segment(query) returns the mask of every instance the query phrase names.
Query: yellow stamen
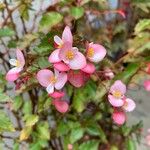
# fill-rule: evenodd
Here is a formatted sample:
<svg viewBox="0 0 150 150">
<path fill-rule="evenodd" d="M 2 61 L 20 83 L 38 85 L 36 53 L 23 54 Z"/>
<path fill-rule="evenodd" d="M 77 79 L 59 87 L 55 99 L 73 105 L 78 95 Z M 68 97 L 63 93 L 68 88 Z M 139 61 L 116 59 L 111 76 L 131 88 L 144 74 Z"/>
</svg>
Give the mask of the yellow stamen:
<svg viewBox="0 0 150 150">
<path fill-rule="evenodd" d="M 93 48 L 89 48 L 87 52 L 87 57 L 93 57 L 94 53 L 94 49 Z"/>
<path fill-rule="evenodd" d="M 20 67 L 21 65 L 19 61 L 17 59 L 16 61 L 16 67 Z"/>
<path fill-rule="evenodd" d="M 50 77 L 50 82 L 54 84 L 55 83 L 57 82 L 57 78 L 55 76 L 51 76 L 53 77 Z"/>
<path fill-rule="evenodd" d="M 74 57 L 74 53 L 70 50 L 69 49 L 66 53 L 66 58 L 70 60 L 72 60 Z"/>
<path fill-rule="evenodd" d="M 120 91 L 115 91 L 114 93 L 113 91 L 113 96 L 119 99 L 120 97 L 121 99 L 122 95 Z"/>
</svg>

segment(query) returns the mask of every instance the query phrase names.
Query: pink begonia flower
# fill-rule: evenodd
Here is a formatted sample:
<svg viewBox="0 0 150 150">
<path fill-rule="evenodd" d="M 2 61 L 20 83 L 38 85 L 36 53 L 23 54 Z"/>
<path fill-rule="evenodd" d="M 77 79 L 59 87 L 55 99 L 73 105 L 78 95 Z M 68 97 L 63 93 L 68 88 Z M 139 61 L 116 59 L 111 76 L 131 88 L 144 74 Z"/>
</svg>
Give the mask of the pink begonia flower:
<svg viewBox="0 0 150 150">
<path fill-rule="evenodd" d="M 90 43 L 89 44 L 86 51 L 87 53 L 87 57 L 89 61 L 94 62 L 96 63 L 100 61 L 105 57 L 106 53 L 106 50 L 102 45 Z"/>
<path fill-rule="evenodd" d="M 112 115 L 112 118 L 115 123 L 119 125 L 123 125 L 124 124 L 126 120 L 126 116 L 124 112 L 122 111 L 114 111 Z"/>
<path fill-rule="evenodd" d="M 86 59 L 84 55 L 80 52 L 79 53 L 78 48 L 74 47 L 72 47 L 72 44 L 68 42 L 67 41 L 61 49 L 59 53 L 59 58 L 66 64 L 70 67 L 70 69 L 76 70 L 84 68 L 86 65 Z"/>
<path fill-rule="evenodd" d="M 54 35 L 54 41 L 56 46 L 57 44 L 57 48 L 59 49 L 57 49 L 51 53 L 51 55 L 49 57 L 49 62 L 54 63 L 60 62 L 61 61 L 59 57 L 59 53 L 61 48 L 62 48 L 64 44 L 68 42 L 72 45 L 73 41 L 73 37 L 70 29 L 68 26 L 66 26 L 62 34 L 62 39 L 56 35 L 55 37 Z"/>
<path fill-rule="evenodd" d="M 145 90 L 150 91 L 150 80 L 145 80 L 144 82 L 144 86 Z"/>
<path fill-rule="evenodd" d="M 52 102 L 52 103 L 55 107 L 57 110 L 58 111 L 61 113 L 66 113 L 68 111 L 69 107 L 68 103 L 64 100 L 56 99 L 55 98 Z"/>
<path fill-rule="evenodd" d="M 52 63 L 59 63 L 63 61 L 68 67 L 69 67 L 68 69 L 68 71 L 70 67 L 70 69 L 72 69 L 76 70 L 84 68 L 86 65 L 86 60 L 83 54 L 81 52 L 80 53 L 76 47 L 72 47 L 73 41 L 72 33 L 71 32 L 69 27 L 67 25 L 64 30 L 62 35 L 62 39 L 57 36 L 54 37 L 55 44 L 56 42 L 58 46 L 58 47 L 59 48 L 54 51 L 53 51 L 49 57 L 49 62 Z M 59 66 L 58 64 L 54 67 L 59 67 L 59 71 L 61 68 L 62 67 L 67 67 L 65 66 L 64 65 L 60 67 L 60 63 Z"/>
<path fill-rule="evenodd" d="M 74 86 L 78 88 L 84 85 L 88 79 L 89 79 L 90 75 L 86 73 L 81 71 L 82 70 L 75 72 L 77 71 L 70 70 L 68 73 L 68 81 Z"/>
<path fill-rule="evenodd" d="M 134 110 L 136 106 L 135 102 L 131 99 L 127 98 L 126 98 L 122 107 L 123 107 L 123 108 L 126 112 L 130 112 Z"/>
<path fill-rule="evenodd" d="M 22 71 L 25 64 L 25 60 L 22 52 L 20 51 L 22 50 L 17 49 L 16 51 L 16 55 L 17 59 L 10 59 L 9 61 L 12 66 L 14 66 L 14 68 L 10 69 L 6 75 L 6 80 L 10 81 L 14 81 L 19 77 L 19 73 Z"/>
<path fill-rule="evenodd" d="M 94 73 L 96 69 L 94 64 L 90 63 L 86 63 L 88 64 L 82 69 L 80 69 L 84 72 L 88 73 L 89 74 L 93 74 Z"/>
<path fill-rule="evenodd" d="M 67 74 L 65 73 L 60 73 L 56 70 L 55 69 L 55 74 L 53 74 L 53 72 L 47 69 L 42 69 L 44 70 L 40 70 L 37 74 L 37 78 L 40 84 L 44 87 L 46 87 L 47 92 L 50 94 L 54 92 L 54 88 L 56 88 L 58 90 L 62 89 L 65 84 L 67 81 Z"/>
<path fill-rule="evenodd" d="M 119 80 L 115 81 L 115 82 L 111 87 L 109 93 L 111 94 L 108 95 L 108 99 L 112 106 L 116 107 L 120 107 L 123 106 L 124 102 L 123 97 L 124 99 L 124 95 L 126 92 L 126 85 L 124 84 Z"/>
<path fill-rule="evenodd" d="M 60 98 L 64 97 L 65 93 L 60 91 L 58 91 L 60 92 L 56 91 L 51 94 L 49 94 L 49 96 L 56 99 L 56 98 Z"/>
</svg>

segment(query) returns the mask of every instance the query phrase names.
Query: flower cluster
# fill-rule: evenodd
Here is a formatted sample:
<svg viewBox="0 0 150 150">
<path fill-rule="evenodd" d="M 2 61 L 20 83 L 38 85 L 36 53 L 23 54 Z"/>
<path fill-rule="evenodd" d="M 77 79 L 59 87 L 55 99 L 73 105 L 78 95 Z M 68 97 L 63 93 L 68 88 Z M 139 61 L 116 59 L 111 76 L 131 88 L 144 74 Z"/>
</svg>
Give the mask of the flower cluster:
<svg viewBox="0 0 150 150">
<path fill-rule="evenodd" d="M 61 38 L 56 35 L 55 37 L 54 35 L 54 42 L 56 49 L 50 55 L 48 59 L 49 62 L 53 64 L 54 72 L 54 74 L 51 70 L 47 69 L 44 69 L 40 70 L 37 74 L 37 78 L 39 82 L 42 86 L 46 88 L 46 90 L 53 99 L 54 97 L 53 103 L 57 110 L 62 113 L 67 111 L 68 107 L 67 102 L 61 100 L 61 99 L 64 95 L 62 91 L 59 91 L 63 88 L 67 81 L 69 81 L 72 85 L 76 87 L 80 87 L 84 85 L 87 80 L 89 79 L 90 75 L 94 73 L 95 71 L 95 65 L 92 63 L 96 63 L 100 61 L 104 58 L 106 54 L 106 50 L 102 45 L 91 43 L 89 43 L 86 49 L 85 55 L 80 52 L 77 47 L 73 47 L 73 37 L 70 29 L 67 25 L 64 30 Z M 65 107 L 61 107 L 62 104 Z"/>
<path fill-rule="evenodd" d="M 124 84 L 119 80 L 117 80 L 111 87 L 109 92 L 108 99 L 110 103 L 114 108 L 114 111 L 112 117 L 114 121 L 116 124 L 120 125 L 124 124 L 124 123 L 126 120 L 126 116 L 125 112 L 130 112 L 134 110 L 136 106 L 135 102 L 131 99 L 126 97 L 125 95 L 126 91 L 126 85 Z"/>
</svg>

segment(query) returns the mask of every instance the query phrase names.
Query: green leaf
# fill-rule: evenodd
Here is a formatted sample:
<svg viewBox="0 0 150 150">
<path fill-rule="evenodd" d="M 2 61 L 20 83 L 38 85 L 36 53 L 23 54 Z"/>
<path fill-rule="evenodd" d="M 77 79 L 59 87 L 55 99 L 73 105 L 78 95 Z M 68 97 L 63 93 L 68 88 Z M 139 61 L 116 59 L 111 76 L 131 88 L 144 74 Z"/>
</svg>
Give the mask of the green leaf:
<svg viewBox="0 0 150 150">
<path fill-rule="evenodd" d="M 6 132 L 11 131 L 15 131 L 15 130 L 12 123 L 11 122 L 7 115 L 2 111 L 0 111 L 0 133 L 5 132 L 3 131 L 8 131 Z"/>
<path fill-rule="evenodd" d="M 115 77 L 113 80 L 115 81 L 116 80 L 121 80 L 125 83 L 128 83 L 131 79 L 136 73 L 140 67 L 140 64 L 136 63 L 132 63 L 128 65 L 123 72 L 120 73 L 116 76 Z"/>
<path fill-rule="evenodd" d="M 38 60 L 39 67 L 42 69 L 46 68 L 51 66 L 51 65 L 48 61 L 48 57 L 47 59 L 44 57 L 40 57 Z"/>
<path fill-rule="evenodd" d="M 10 28 L 7 27 L 5 28 L 0 29 L 0 38 L 3 37 L 7 37 L 15 35 L 15 32 Z"/>
<path fill-rule="evenodd" d="M 3 89 L 0 89 L 0 102 L 4 103 L 2 102 L 9 102 L 13 100 L 6 94 L 1 90 Z"/>
<path fill-rule="evenodd" d="M 32 106 L 31 101 L 25 101 L 23 107 L 23 112 L 25 115 L 32 114 Z"/>
<path fill-rule="evenodd" d="M 21 96 L 17 96 L 14 98 L 13 105 L 13 109 L 16 111 L 22 106 L 23 102 L 23 100 Z"/>
<path fill-rule="evenodd" d="M 63 122 L 62 120 L 61 123 L 60 121 L 57 128 L 57 132 L 58 136 L 66 135 L 69 131 L 68 123 Z"/>
<path fill-rule="evenodd" d="M 135 29 L 135 33 L 136 35 L 145 30 L 149 29 L 150 31 L 150 19 L 142 19 L 144 20 L 140 20 L 136 26 Z"/>
<path fill-rule="evenodd" d="M 81 139 L 84 133 L 84 130 L 81 128 L 75 128 L 73 129 L 72 130 L 70 136 L 70 142 L 73 143 L 80 139 L 80 137 Z"/>
<path fill-rule="evenodd" d="M 20 138 L 19 136 L 20 141 L 22 141 L 28 139 L 28 138 L 32 132 L 32 127 L 28 126 L 28 127 L 23 128 L 20 133 Z"/>
<path fill-rule="evenodd" d="M 94 124 L 88 126 L 86 129 L 86 131 L 90 134 L 94 136 L 99 136 L 100 138 L 103 142 L 107 142 L 105 133 L 104 132 L 101 127 L 97 124 L 95 123 L 96 124 L 92 123 Z"/>
<path fill-rule="evenodd" d="M 79 146 L 79 150 L 98 150 L 99 142 L 98 140 L 91 140 L 83 143 Z"/>
<path fill-rule="evenodd" d="M 136 150 L 136 146 L 134 141 L 132 140 L 134 139 L 129 138 L 127 141 L 126 147 L 127 145 L 127 150 Z"/>
<path fill-rule="evenodd" d="M 72 7 L 71 10 L 71 15 L 76 19 L 77 19 L 81 18 L 84 14 L 84 9 L 81 7 Z"/>
<path fill-rule="evenodd" d="M 50 133 L 49 126 L 47 122 L 42 122 L 38 124 L 36 129 L 37 129 L 38 136 L 39 138 L 45 140 L 43 139 L 48 140 L 50 139 Z"/>
<path fill-rule="evenodd" d="M 27 126 L 32 126 L 36 124 L 38 122 L 39 118 L 37 115 L 29 115 L 25 116 L 26 123 L 24 124 Z"/>
<path fill-rule="evenodd" d="M 46 31 L 44 30 L 48 31 L 54 26 L 58 24 L 60 22 L 62 22 L 60 21 L 64 18 L 61 16 L 62 15 L 56 12 L 50 12 L 45 14 L 44 14 L 40 22 L 39 29 L 41 31 Z"/>
</svg>

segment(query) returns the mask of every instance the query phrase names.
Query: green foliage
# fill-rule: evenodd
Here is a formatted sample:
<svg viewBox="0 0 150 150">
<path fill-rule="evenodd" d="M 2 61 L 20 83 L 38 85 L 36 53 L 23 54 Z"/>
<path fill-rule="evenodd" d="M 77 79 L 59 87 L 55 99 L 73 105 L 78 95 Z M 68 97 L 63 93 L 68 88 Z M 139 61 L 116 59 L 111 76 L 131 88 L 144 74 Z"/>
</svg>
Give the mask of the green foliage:
<svg viewBox="0 0 150 150">
<path fill-rule="evenodd" d="M 150 19 L 142 19 L 144 20 L 140 20 L 138 24 L 136 25 L 135 30 L 135 34 L 139 34 L 141 32 L 145 30 L 150 30 Z"/>
<path fill-rule="evenodd" d="M 99 142 L 98 140 L 91 140 L 83 143 L 79 146 L 79 150 L 98 150 Z"/>
<path fill-rule="evenodd" d="M 81 7 L 72 7 L 70 11 L 71 11 L 71 15 L 76 19 L 77 19 L 81 18 L 84 14 L 84 9 Z"/>
<path fill-rule="evenodd" d="M 79 127 L 80 128 L 76 128 L 72 129 L 70 136 L 70 142 L 73 143 L 80 139 L 80 137 L 81 139 L 84 133 L 84 130 L 83 129 Z"/>
<path fill-rule="evenodd" d="M 7 28 L 0 29 L 0 38 L 3 37 L 9 37 L 15 35 L 15 33 L 11 28 L 5 27 Z"/>
<path fill-rule="evenodd" d="M 3 133 L 5 131 L 15 131 L 15 130 L 12 123 L 11 122 L 9 118 L 5 113 L 5 111 L 4 113 L 1 109 L 0 114 L 0 133 Z"/>
<path fill-rule="evenodd" d="M 56 12 L 52 12 L 44 14 L 40 22 L 39 30 L 42 31 L 46 31 L 44 30 L 48 31 L 54 26 L 58 24 L 63 18 L 62 15 Z"/>
<path fill-rule="evenodd" d="M 0 103 L 7 102 L 13 101 L 11 99 L 11 98 L 0 89 Z"/>
<path fill-rule="evenodd" d="M 127 143 L 127 150 L 136 150 L 135 141 L 134 143 L 133 139 L 130 138 L 128 139 L 126 145 Z"/>
</svg>

